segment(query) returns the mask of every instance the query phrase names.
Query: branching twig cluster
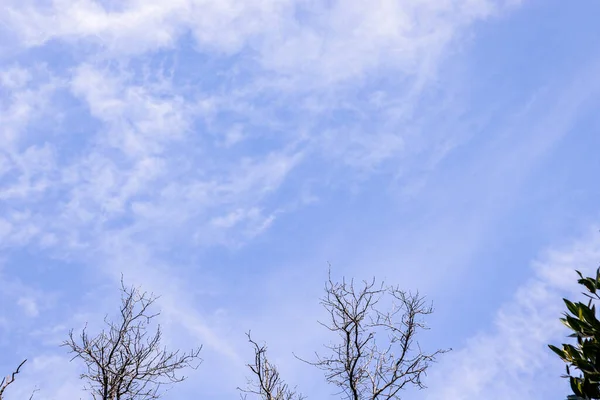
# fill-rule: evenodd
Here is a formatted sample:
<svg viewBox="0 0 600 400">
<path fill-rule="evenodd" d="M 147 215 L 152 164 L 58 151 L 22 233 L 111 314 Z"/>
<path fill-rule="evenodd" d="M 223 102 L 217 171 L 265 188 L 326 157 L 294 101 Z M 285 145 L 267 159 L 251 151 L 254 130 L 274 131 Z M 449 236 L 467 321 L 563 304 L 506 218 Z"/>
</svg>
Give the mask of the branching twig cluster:
<svg viewBox="0 0 600 400">
<path fill-rule="evenodd" d="M 186 377 L 177 375 L 178 370 L 188 367 L 196 368 L 200 361 L 199 354 L 201 347 L 192 350 L 188 353 L 172 352 L 161 346 L 162 332 L 159 325 L 153 334 L 148 331 L 150 323 L 159 314 L 149 311 L 157 297 L 132 287 L 126 287 L 122 281 L 122 293 L 120 313 L 117 323 L 105 318 L 107 328 L 94 337 L 89 336 L 86 326 L 77 339 L 71 329 L 69 337 L 63 344 L 69 348 L 74 357 L 82 359 L 88 370 L 80 376 L 88 382 L 87 388 L 95 400 L 151 400 L 159 398 L 162 394 L 160 390 L 164 385 L 183 381 Z"/>
<path fill-rule="evenodd" d="M 303 396 L 292 389 L 282 380 L 276 367 L 268 361 L 266 353 L 267 349 L 265 345 L 260 345 L 252 339 L 250 333 L 247 333 L 248 340 L 252 344 L 255 354 L 254 364 L 247 364 L 254 376 L 256 380 L 249 380 L 247 389 L 237 388 L 244 393 L 242 397 L 245 399 L 247 394 L 254 394 L 265 400 L 304 400 Z"/>
<path fill-rule="evenodd" d="M 317 353 L 316 360 L 307 362 L 324 371 L 328 382 L 338 387 L 345 399 L 356 400 L 397 399 L 400 391 L 408 385 L 425 388 L 422 379 L 431 362 L 435 360 L 436 356 L 448 350 L 438 350 L 429 354 L 423 352 L 415 338 L 419 330 L 427 329 L 421 318 L 432 313 L 432 309 L 418 293 L 413 294 L 401 291 L 398 287 L 380 285 L 376 287 L 375 280 L 364 282 L 362 286 L 357 288 L 353 281 L 337 283 L 332 281 L 330 276 L 325 288 L 326 294 L 321 303 L 329 313 L 330 318 L 328 323 L 321 323 L 329 330 L 339 335 L 337 342 L 326 346 L 329 354 L 322 356 Z M 385 299 L 391 301 L 391 311 L 383 312 L 378 307 L 380 300 Z"/>
</svg>

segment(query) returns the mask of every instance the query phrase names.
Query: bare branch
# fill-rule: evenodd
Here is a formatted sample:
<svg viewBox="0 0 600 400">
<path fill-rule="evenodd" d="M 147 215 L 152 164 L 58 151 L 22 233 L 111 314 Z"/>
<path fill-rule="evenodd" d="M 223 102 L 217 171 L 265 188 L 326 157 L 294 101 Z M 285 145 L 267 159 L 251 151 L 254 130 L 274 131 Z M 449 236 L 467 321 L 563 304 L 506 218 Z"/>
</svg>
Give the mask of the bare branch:
<svg viewBox="0 0 600 400">
<path fill-rule="evenodd" d="M 4 395 L 4 393 L 7 387 L 15 381 L 15 376 L 19 373 L 21 368 L 25 363 L 28 359 L 24 359 L 19 365 L 14 372 L 12 372 L 9 376 L 5 377 L 4 376 L 0 382 L 0 400 L 2 400 Z"/>
<path fill-rule="evenodd" d="M 38 392 L 40 389 L 37 388 L 33 390 L 31 394 L 29 399 L 27 400 L 33 400 L 33 398 L 36 392 Z"/>
<path fill-rule="evenodd" d="M 253 345 L 255 356 L 254 363 L 247 365 L 255 376 L 255 380 L 249 379 L 247 389 L 238 388 L 244 395 L 241 397 L 245 399 L 246 394 L 254 394 L 265 400 L 302 400 L 305 398 L 294 389 L 290 389 L 286 383 L 282 380 L 276 367 L 268 361 L 266 353 L 267 349 L 265 345 L 260 345 L 251 338 L 250 332 L 247 333 L 248 341 Z"/>
<path fill-rule="evenodd" d="M 160 398 L 163 393 L 161 389 L 165 386 L 185 380 L 185 376 L 178 376 L 178 371 L 188 367 L 196 369 L 201 361 L 199 357 L 201 346 L 185 354 L 178 351 L 169 351 L 161 346 L 162 332 L 159 324 L 154 333 L 148 331 L 153 319 L 160 314 L 149 311 L 157 298 L 152 293 L 142 292 L 138 288 L 126 286 L 121 279 L 121 304 L 119 318 L 114 322 L 105 317 L 106 328 L 94 337 L 89 337 L 86 326 L 76 339 L 71 329 L 68 339 L 63 343 L 74 354 L 73 359 L 80 358 L 88 370 L 79 376 L 86 381 L 86 388 L 95 400 L 152 400 Z"/>
</svg>

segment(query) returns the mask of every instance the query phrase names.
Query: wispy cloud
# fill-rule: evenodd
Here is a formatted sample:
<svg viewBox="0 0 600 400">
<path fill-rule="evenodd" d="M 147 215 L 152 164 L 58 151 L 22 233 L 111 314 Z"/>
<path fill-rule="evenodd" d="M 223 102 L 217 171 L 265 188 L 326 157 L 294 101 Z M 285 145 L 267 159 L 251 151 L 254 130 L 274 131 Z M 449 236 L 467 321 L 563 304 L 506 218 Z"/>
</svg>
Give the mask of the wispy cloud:
<svg viewBox="0 0 600 400">
<path fill-rule="evenodd" d="M 482 397 L 493 399 L 501 399 L 525 397 L 532 399 L 543 399 L 553 397 L 559 392 L 568 393 L 568 382 L 559 378 L 564 371 L 564 365 L 546 346 L 550 343 L 561 343 L 566 340 L 564 328 L 558 319 L 563 311 L 562 297 L 578 298 L 577 277 L 573 270 L 578 269 L 587 274 L 593 273 L 600 259 L 600 235 L 594 227 L 586 236 L 569 245 L 549 250 L 533 263 L 534 276 L 517 289 L 513 297 L 496 312 L 493 326 L 471 338 L 463 346 L 446 356 L 430 378 L 430 388 L 426 398 L 434 399 L 445 398 L 458 400 Z"/>
<path fill-rule="evenodd" d="M 8 2 L 4 7 L 5 21 L 28 46 L 39 46 L 53 39 L 60 39 L 76 45 L 83 40 L 91 42 L 115 55 L 132 55 L 174 46 L 182 35 L 190 32 L 200 47 L 210 50 L 233 52 L 249 47 L 258 51 L 262 64 L 277 71 L 321 77 L 329 82 L 361 75 L 371 68 L 394 67 L 412 73 L 419 71 L 425 75 L 435 68 L 437 60 L 444 48 L 464 26 L 474 21 L 491 16 L 518 2 L 512 1 L 464 0 L 446 1 L 397 1 L 380 0 L 369 4 L 359 1 L 340 2 L 257 0 L 241 3 L 229 0 L 220 2 L 184 0 L 170 2 L 129 0 L 119 4 L 90 1 L 51 1 L 43 6 L 33 1 L 21 2 Z"/>
<path fill-rule="evenodd" d="M 303 350 L 322 340 L 316 329 L 292 333 L 293 326 L 309 326 L 316 308 L 305 304 L 309 295 L 316 299 L 319 267 L 301 266 L 301 261 L 324 263 L 335 252 L 347 254 L 343 270 L 364 273 L 364 264 L 393 280 L 407 272 L 389 266 L 391 259 L 425 265 L 424 260 L 446 262 L 447 269 L 432 261 L 430 272 L 460 280 L 471 259 L 512 206 L 545 156 L 567 135 L 580 111 L 598 91 L 594 67 L 582 72 L 580 81 L 566 77 L 563 89 L 553 86 L 524 110 L 515 104 L 500 109 L 502 124 L 469 113 L 496 108 L 495 99 L 466 99 L 452 90 L 473 78 L 444 70 L 451 58 L 460 55 L 476 24 L 513 11 L 518 1 L 466 0 L 399 1 L 185 0 L 163 1 L 7 0 L 0 7 L 0 246 L 17 278 L 3 280 L 11 287 L 9 312 L 2 309 L 0 332 L 9 332 L 14 313 L 26 314 L 19 326 L 38 323 L 20 350 L 36 353 L 31 380 L 45 387 L 37 398 L 69 398 L 78 396 L 73 363 L 63 370 L 64 354 L 54 347 L 67 328 L 102 316 L 110 309 L 108 285 L 116 284 L 123 271 L 127 280 L 160 294 L 167 342 L 177 345 L 204 343 L 208 381 L 188 382 L 185 390 L 205 389 L 216 394 L 220 383 L 243 384 L 244 330 L 260 325 L 277 326 L 264 333 L 278 355 L 287 335 L 298 336 L 297 346 Z M 509 396 L 515 392 L 503 382 L 524 372 L 526 362 L 540 369 L 541 346 L 523 347 L 522 337 L 538 344 L 561 333 L 553 328 L 555 305 L 546 307 L 563 289 L 553 275 L 567 269 L 557 253 L 542 258 L 555 267 L 535 266 L 536 276 L 498 313 L 496 331 L 483 333 L 447 359 L 460 369 L 441 365 L 441 374 L 455 374 L 456 386 L 432 384 L 439 399 L 481 393 L 488 385 Z M 43 285 L 17 267 L 33 255 L 52 265 Z M 339 227 L 331 238 L 324 234 L 333 210 L 366 198 L 365 193 L 393 204 L 371 201 L 338 215 Z M 470 146 L 478 146 L 460 167 L 447 159 Z M 305 372 L 281 360 L 291 379 L 310 382 Z M 379 208 L 386 222 L 370 231 L 370 207 Z M 267 240 L 272 249 L 257 256 L 250 244 Z M 423 213 L 424 218 L 398 218 L 398 209 L 410 202 L 405 213 Z M 292 247 L 303 259 L 292 264 L 283 255 Z M 305 221 L 307 204 L 324 207 Z M 298 246 L 308 236 L 322 248 Z M 598 255 L 582 250 L 581 263 Z M 521 377 L 516 379 L 523 390 L 534 390 Z M 596 235 L 581 246 L 596 247 Z M 324 205 L 319 200 L 335 195 L 340 197 Z M 345 222 L 357 221 L 352 233 Z M 504 367 L 486 366 L 489 359 Z"/>
</svg>

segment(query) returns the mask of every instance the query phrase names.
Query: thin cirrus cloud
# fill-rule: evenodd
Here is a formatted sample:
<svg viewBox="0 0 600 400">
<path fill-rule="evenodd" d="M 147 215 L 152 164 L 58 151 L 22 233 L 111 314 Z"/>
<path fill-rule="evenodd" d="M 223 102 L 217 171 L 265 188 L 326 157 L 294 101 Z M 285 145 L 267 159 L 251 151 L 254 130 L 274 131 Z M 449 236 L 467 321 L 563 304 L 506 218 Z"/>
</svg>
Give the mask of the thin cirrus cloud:
<svg viewBox="0 0 600 400">
<path fill-rule="evenodd" d="M 359 260 L 376 259 L 371 272 L 407 283 L 420 282 L 417 271 L 388 267 L 390 258 L 412 264 L 439 261 L 421 269 L 459 284 L 505 217 L 517 217 L 518 200 L 578 121 L 579 112 L 597 91 L 588 70 L 585 84 L 571 86 L 572 73 L 535 93 L 520 93 L 513 105 L 501 102 L 502 90 L 481 100 L 469 90 L 485 78 L 467 75 L 471 45 L 484 24 L 501 24 L 520 11 L 521 1 L 459 0 L 429 1 L 202 0 L 148 1 L 5 1 L 0 7 L 0 190 L 1 280 L 12 288 L 2 298 L 23 312 L 20 318 L 11 307 L 0 307 L 1 346 L 20 343 L 8 363 L 24 354 L 36 354 L 18 395 L 39 384 L 38 399 L 80 397 L 76 367 L 60 368 L 69 359 L 53 346 L 67 329 L 104 316 L 121 275 L 163 296 L 160 303 L 168 344 L 187 348 L 189 343 L 204 343 L 204 366 L 173 397 L 202 391 L 216 398 L 230 397 L 244 380 L 246 349 L 242 332 L 260 322 L 274 327 L 257 332 L 268 340 L 289 381 L 303 383 L 313 398 L 328 388 L 312 383 L 319 377 L 285 359 L 286 337 L 295 337 L 296 349 L 302 353 L 323 339 L 317 328 L 309 327 L 316 309 L 291 295 L 318 297 L 309 287 L 322 276 L 321 265 L 331 255 L 349 262 L 339 272 L 361 272 Z M 560 334 L 549 321 L 559 309 L 543 305 L 563 292 L 549 275 L 568 269 L 572 260 L 590 264 L 598 240 L 584 240 L 585 256 L 562 263 L 557 252 L 545 257 L 547 266 L 534 265 L 533 275 L 497 313 L 494 328 L 474 324 L 462 333 L 482 332 L 440 365 L 440 375 L 432 375 L 430 396 L 453 399 L 482 394 L 492 384 L 496 396 L 534 388 L 523 378 L 512 389 L 507 379 L 523 373 L 521 362 L 532 362 L 538 373 L 543 344 Z M 507 355 L 519 353 L 526 340 L 537 345 L 514 362 Z M 444 254 L 434 254 L 426 245 L 433 237 Z M 505 119 L 495 127 L 490 114 L 499 110 Z M 376 227 L 374 208 L 389 217 Z M 530 318 L 540 322 L 542 330 L 521 324 Z M 334 247 L 354 249 L 344 260 Z M 557 101 L 534 99 L 540 93 L 558 97 Z M 439 294 L 443 297 L 465 289 L 457 286 Z M 474 156 L 459 164 L 455 161 L 465 152 Z M 304 332 L 292 331 L 297 322 L 306 327 Z M 444 285 L 438 281 L 427 288 L 435 291 Z M 448 375 L 454 376 L 452 385 L 443 384 Z M 280 315 L 293 308 L 298 315 Z M 544 381 L 539 373 L 530 381 Z"/>
<path fill-rule="evenodd" d="M 254 0 L 242 3 L 231 1 L 220 2 L 180 0 L 167 3 L 159 1 L 98 2 L 88 1 L 54 1 L 44 5 L 33 2 L 9 2 L 4 7 L 6 24 L 15 30 L 15 35 L 27 46 L 39 46 L 53 39 L 60 39 L 72 42 L 90 41 L 116 56 L 128 56 L 175 46 L 180 36 L 190 31 L 199 46 L 226 52 L 238 51 L 245 46 L 256 48 L 264 65 L 278 70 L 295 71 L 301 74 L 316 72 L 334 80 L 348 78 L 388 63 L 403 66 L 406 71 L 413 72 L 415 67 L 437 62 L 436 57 L 460 29 L 477 20 L 492 16 L 519 3 L 515 1 L 470 0 L 466 1 L 381 1 L 368 5 L 361 1 L 338 2 Z M 319 67 L 315 70 L 315 59 L 319 60 Z"/>
<path fill-rule="evenodd" d="M 459 400 L 485 396 L 490 399 L 501 399 L 521 397 L 536 398 L 561 398 L 567 395 L 566 381 L 558 378 L 563 363 L 547 349 L 547 343 L 564 343 L 567 332 L 557 318 L 564 309 L 561 297 L 577 298 L 581 289 L 577 287 L 574 266 L 588 266 L 597 264 L 600 257 L 600 236 L 597 229 L 593 229 L 585 235 L 572 243 L 545 252 L 533 263 L 534 276 L 517 289 L 513 297 L 496 312 L 493 327 L 470 338 L 465 345 L 446 358 L 431 377 L 431 389 L 426 398 L 431 399 L 446 398 Z"/>
<path fill-rule="evenodd" d="M 145 48 L 142 39 L 154 34 L 171 38 L 168 44 L 175 44 L 178 35 L 186 26 L 193 31 L 199 45 L 209 42 L 227 51 L 231 43 L 246 44 L 252 49 L 251 37 L 260 36 L 265 40 L 283 41 L 266 44 L 268 50 L 258 50 L 265 69 L 274 69 L 284 76 L 307 76 L 328 82 L 349 79 L 395 59 L 387 54 L 399 54 L 397 61 L 415 60 L 414 65 L 424 65 L 432 61 L 431 50 L 451 40 L 454 33 L 463 24 L 475 18 L 488 16 L 496 7 L 487 2 L 475 2 L 464 5 L 431 3 L 421 6 L 407 2 L 402 8 L 392 2 L 382 2 L 381 7 L 367 7 L 355 2 L 350 8 L 336 3 L 322 10 L 328 21 L 333 21 L 319 37 L 321 42 L 315 43 L 302 39 L 313 34 L 316 27 L 284 29 L 282 39 L 272 23 L 255 23 L 262 18 L 273 19 L 281 23 L 292 11 L 283 4 L 268 2 L 249 3 L 241 7 L 233 4 L 199 3 L 131 3 L 112 9 L 93 2 L 57 2 L 40 8 L 26 2 L 18 7 L 7 4 L 8 23 L 27 46 L 39 46 L 51 40 L 77 40 L 73 43 L 101 41 L 98 48 L 110 58 L 118 59 L 157 49 L 167 45 L 158 39 Z M 168 82 L 156 82 L 156 93 L 152 93 L 151 82 L 132 83 L 125 77 L 104 76 L 108 71 L 95 68 L 88 63 L 81 63 L 72 70 L 69 84 L 62 89 L 85 102 L 92 117 L 103 125 L 101 130 L 86 141 L 89 146 L 105 150 L 89 152 L 68 167 L 56 161 L 54 167 L 65 171 L 59 179 L 66 184 L 66 190 L 73 188 L 66 210 L 67 219 L 84 221 L 99 211 L 104 215 L 118 209 L 135 193 L 148 193 L 148 185 L 158 183 L 160 174 L 167 180 L 170 171 L 181 175 L 189 171 L 173 171 L 160 153 L 179 150 L 175 145 L 179 138 L 180 146 L 201 146 L 192 135 L 181 136 L 194 120 L 194 105 L 186 102 Z M 311 140 L 312 146 L 333 150 L 329 152 L 353 164 L 370 166 L 389 158 L 406 147 L 405 140 L 385 128 L 366 141 L 359 133 L 352 134 L 345 145 L 344 134 L 335 133 Z M 302 149 L 279 149 L 269 156 L 283 161 L 271 165 L 282 165 L 284 174 L 301 154 Z M 315 53 L 323 61 L 317 71 L 309 71 L 314 62 L 290 59 L 286 54 L 278 55 L 278 49 L 296 54 Z M 95 200 L 80 198 L 89 181 L 95 185 L 89 189 L 103 208 L 90 210 Z M 127 157 L 140 157 L 138 161 L 115 163 L 115 159 L 106 155 L 111 149 Z M 219 43 L 217 32 L 230 31 L 232 26 L 236 38 Z M 377 30 L 369 29 L 383 14 L 393 19 Z M 51 147 L 32 150 L 50 152 L 45 157 L 52 163 L 57 149 Z M 142 201 L 132 204 L 136 209 L 146 211 L 153 206 Z M 219 192 L 222 187 L 208 181 L 206 192 Z M 403 69 L 407 75 L 420 74 L 412 66 Z M 352 59 L 346 59 L 348 47 L 356 50 Z M 259 162 L 249 160 L 242 163 L 261 167 Z M 236 174 L 226 164 L 224 175 Z M 352 26 L 365 33 L 354 37 Z M 255 99 L 241 98 L 242 107 Z M 205 157 L 205 153 L 189 155 L 195 158 Z M 135 43 L 135 49 L 126 47 L 128 42 Z M 439 14 L 449 16 L 440 23 Z M 267 178 L 266 189 L 274 187 Z M 319 26 L 319 13 L 313 23 Z M 252 19 L 253 23 L 244 24 L 245 19 Z M 38 187 L 30 182 L 29 190 Z M 86 172 L 96 179 L 86 178 Z M 360 64 L 368 60 L 372 65 Z M 418 16 L 419 24 L 412 23 Z M 269 212 L 265 219 L 273 218 Z"/>
</svg>

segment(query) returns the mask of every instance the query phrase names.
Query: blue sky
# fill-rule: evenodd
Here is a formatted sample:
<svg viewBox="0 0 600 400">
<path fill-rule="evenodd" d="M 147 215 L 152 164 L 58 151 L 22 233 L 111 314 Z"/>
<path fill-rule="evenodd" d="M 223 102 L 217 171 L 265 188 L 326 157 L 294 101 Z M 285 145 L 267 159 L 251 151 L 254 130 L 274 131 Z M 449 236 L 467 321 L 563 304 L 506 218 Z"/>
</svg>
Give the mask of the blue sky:
<svg viewBox="0 0 600 400">
<path fill-rule="evenodd" d="M 565 334 L 559 323 L 562 296 L 576 296 L 574 268 L 591 273 L 600 261 L 599 223 L 600 69 L 598 2 L 584 0 L 571 4 L 550 0 L 300 0 L 4 0 L 0 6 L 0 323 L 0 370 L 6 373 L 23 358 L 30 358 L 9 397 L 21 398 L 37 387 L 36 399 L 82 398 L 79 368 L 59 345 L 71 327 L 96 326 L 117 307 L 119 277 L 161 295 L 159 303 L 167 344 L 186 348 L 203 343 L 204 363 L 166 397 L 177 400 L 199 395 L 214 399 L 232 398 L 247 375 L 245 364 L 252 358 L 243 333 L 251 328 L 257 339 L 266 341 L 286 380 L 311 398 L 336 398 L 319 371 L 295 360 L 292 354 L 311 354 L 329 339 L 316 321 L 324 315 L 318 304 L 330 262 L 335 277 L 378 278 L 427 295 L 436 308 L 422 342 L 427 348 L 454 348 L 431 369 L 425 391 L 405 393 L 413 399 L 564 399 L 568 389 L 561 363 L 547 351 L 546 344 L 560 342 Z"/>
</svg>

